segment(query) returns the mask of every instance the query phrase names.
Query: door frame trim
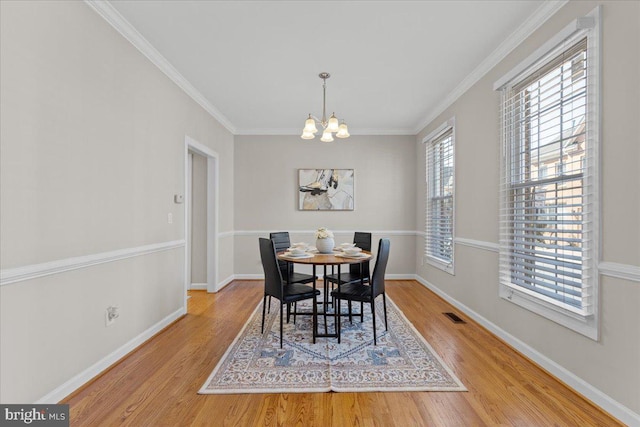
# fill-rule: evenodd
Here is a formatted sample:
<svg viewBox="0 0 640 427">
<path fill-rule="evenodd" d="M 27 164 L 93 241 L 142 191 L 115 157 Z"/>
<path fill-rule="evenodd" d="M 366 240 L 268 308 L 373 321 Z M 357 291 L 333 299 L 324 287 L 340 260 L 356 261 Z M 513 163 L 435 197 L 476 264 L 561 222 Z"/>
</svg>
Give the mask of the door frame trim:
<svg viewBox="0 0 640 427">
<path fill-rule="evenodd" d="M 184 224 L 184 228 L 185 240 L 189 248 L 191 244 L 191 239 L 188 232 L 189 224 L 191 220 L 187 215 L 191 196 L 188 192 L 189 168 L 189 151 L 205 157 L 207 160 L 207 279 L 206 283 L 208 292 L 217 292 L 218 288 L 217 280 L 218 272 L 218 231 L 219 227 L 218 223 L 219 219 L 219 157 L 218 153 L 185 134 L 184 163 L 184 169 L 185 173 L 184 188 L 185 195 L 184 200 L 184 215 L 185 219 Z M 190 251 L 185 248 L 184 273 L 184 298 L 185 310 L 187 305 L 187 291 L 188 287 L 187 278 L 188 275 L 187 270 L 191 262 L 191 256 Z"/>
</svg>

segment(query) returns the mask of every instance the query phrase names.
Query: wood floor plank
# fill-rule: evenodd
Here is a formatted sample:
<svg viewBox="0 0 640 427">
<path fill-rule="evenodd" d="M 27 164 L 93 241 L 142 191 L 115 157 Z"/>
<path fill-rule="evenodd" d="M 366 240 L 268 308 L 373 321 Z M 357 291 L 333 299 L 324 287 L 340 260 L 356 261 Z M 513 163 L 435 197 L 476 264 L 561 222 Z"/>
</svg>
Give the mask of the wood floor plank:
<svg viewBox="0 0 640 427">
<path fill-rule="evenodd" d="M 262 281 L 235 281 L 216 295 L 202 291 L 191 291 L 187 315 L 167 328 L 123 359 L 108 371 L 62 402 L 69 404 L 72 426 L 342 426 L 616 426 L 621 424 L 515 351 L 416 281 L 387 281 L 387 293 L 467 388 L 468 392 L 318 393 L 209 395 L 197 395 L 198 391 L 261 300 L 263 288 Z M 455 324 L 441 313 L 454 311 L 465 320 L 466 324 Z"/>
</svg>

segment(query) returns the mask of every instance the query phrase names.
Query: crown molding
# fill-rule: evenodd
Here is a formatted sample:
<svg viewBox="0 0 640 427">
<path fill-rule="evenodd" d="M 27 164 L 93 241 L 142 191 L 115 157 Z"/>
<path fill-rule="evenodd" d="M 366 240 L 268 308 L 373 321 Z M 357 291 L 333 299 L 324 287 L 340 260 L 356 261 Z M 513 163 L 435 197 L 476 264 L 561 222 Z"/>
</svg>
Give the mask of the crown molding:
<svg viewBox="0 0 640 427">
<path fill-rule="evenodd" d="M 107 0 L 84 0 L 87 5 L 97 13 L 166 75 L 190 97 L 231 133 L 236 135 L 236 127 L 214 106 L 183 76 L 174 68 L 172 64 L 157 51 Z"/>
<path fill-rule="evenodd" d="M 250 128 L 244 129 L 238 129 L 183 76 L 106 0 L 84 0 L 86 4 L 98 14 L 155 65 L 189 96 L 233 135 L 300 135 L 300 129 L 285 128 L 273 129 Z M 530 18 L 513 33 L 448 95 L 439 105 L 428 113 L 426 118 L 413 128 L 381 129 L 372 128 L 366 129 L 360 129 L 351 135 L 369 136 L 376 135 L 417 135 L 440 114 L 456 101 L 463 94 L 554 14 L 570 0 L 552 0 L 543 3 Z"/>
<path fill-rule="evenodd" d="M 251 128 L 247 129 L 237 129 L 235 135 L 250 136 L 263 136 L 267 135 L 272 136 L 283 136 L 294 135 L 299 136 L 301 133 L 301 128 Z M 403 136 L 407 135 L 412 136 L 416 134 L 413 129 L 406 128 L 388 129 L 381 129 L 370 128 L 366 129 L 359 129 L 356 131 L 350 131 L 350 136 L 378 136 L 382 135 L 393 136 Z"/>
<path fill-rule="evenodd" d="M 543 24 L 570 0 L 550 0 L 543 3 L 526 22 L 521 25 L 509 36 L 456 87 L 444 100 L 428 113 L 425 119 L 420 122 L 413 130 L 413 134 L 417 135 L 468 90 L 492 69 L 497 65 L 510 53 Z"/>
</svg>

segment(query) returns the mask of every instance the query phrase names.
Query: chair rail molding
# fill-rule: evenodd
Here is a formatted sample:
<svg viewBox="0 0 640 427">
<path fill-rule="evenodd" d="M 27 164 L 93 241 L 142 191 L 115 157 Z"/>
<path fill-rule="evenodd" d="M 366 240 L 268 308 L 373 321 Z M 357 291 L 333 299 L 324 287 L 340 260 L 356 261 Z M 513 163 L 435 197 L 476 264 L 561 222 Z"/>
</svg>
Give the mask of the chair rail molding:
<svg viewBox="0 0 640 427">
<path fill-rule="evenodd" d="M 398 236 L 416 236 L 420 233 L 413 230 L 366 230 L 375 235 Z M 274 230 L 236 230 L 234 233 L 235 236 L 267 236 Z M 332 229 L 332 233 L 339 235 L 351 235 L 355 232 L 360 230 L 338 230 Z M 314 234 L 316 230 L 288 230 L 290 234 Z"/>
<path fill-rule="evenodd" d="M 632 281 L 636 282 L 640 282 L 640 266 L 637 266 L 603 261 L 598 264 L 598 269 L 601 275 L 613 277 Z"/>
<path fill-rule="evenodd" d="M 471 239 L 459 237 L 455 237 L 454 242 L 458 244 L 462 245 L 495 252 L 499 252 L 499 245 L 496 243 L 490 242 Z"/>
<path fill-rule="evenodd" d="M 48 262 L 1 270 L 0 273 L 0 286 L 2 286 L 60 273 L 73 270 L 85 268 L 95 265 L 122 260 L 129 258 L 145 255 L 157 252 L 181 248 L 185 246 L 185 240 L 176 240 L 165 242 L 122 249 L 94 254 L 57 260 Z"/>
</svg>

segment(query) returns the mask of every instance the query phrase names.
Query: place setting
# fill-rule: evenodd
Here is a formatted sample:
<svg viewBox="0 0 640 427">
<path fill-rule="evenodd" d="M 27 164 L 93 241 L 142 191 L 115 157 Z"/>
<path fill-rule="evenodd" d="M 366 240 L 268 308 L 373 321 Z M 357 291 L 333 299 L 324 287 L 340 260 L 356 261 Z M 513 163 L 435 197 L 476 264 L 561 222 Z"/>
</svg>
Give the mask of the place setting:
<svg viewBox="0 0 640 427">
<path fill-rule="evenodd" d="M 350 258 L 366 258 L 371 256 L 363 252 L 362 253 L 362 248 L 356 246 L 352 243 L 344 243 L 335 248 L 339 251 L 335 256 L 339 257 Z"/>
<path fill-rule="evenodd" d="M 281 255 L 284 257 L 298 259 L 303 259 L 312 258 L 317 250 L 315 247 L 312 247 L 306 243 L 302 242 L 298 243 L 294 243 L 291 247 L 287 248 L 285 252 Z"/>
</svg>

